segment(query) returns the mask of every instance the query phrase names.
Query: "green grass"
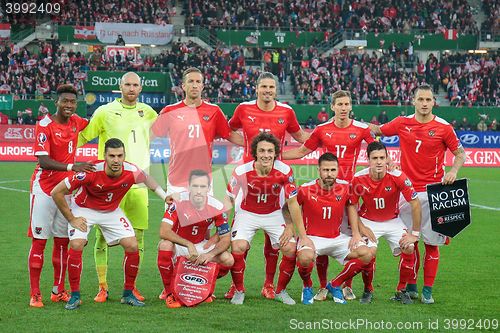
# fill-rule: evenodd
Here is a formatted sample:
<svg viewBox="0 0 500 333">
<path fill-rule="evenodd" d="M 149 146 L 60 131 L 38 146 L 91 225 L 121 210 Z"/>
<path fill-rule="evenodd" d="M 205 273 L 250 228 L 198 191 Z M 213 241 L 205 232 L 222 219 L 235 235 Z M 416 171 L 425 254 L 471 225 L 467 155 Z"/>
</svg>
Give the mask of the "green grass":
<svg viewBox="0 0 500 333">
<path fill-rule="evenodd" d="M 92 300 L 97 290 L 97 281 L 92 254 L 94 239 L 92 232 L 84 256 L 84 265 L 81 289 L 84 304 L 76 311 L 66 311 L 60 303 L 52 304 L 49 297 L 52 282 L 51 245 L 47 247 L 41 285 L 46 307 L 42 309 L 29 308 L 29 283 L 27 269 L 27 256 L 31 241 L 26 236 L 29 214 L 29 181 L 34 163 L 0 163 L 0 207 L 3 233 L 0 239 L 2 268 L 0 274 L 2 301 L 0 305 L 0 325 L 2 332 L 23 331 L 49 331 L 53 332 L 82 331 L 166 331 L 170 332 L 185 331 L 286 331 L 294 327 L 291 320 L 317 322 L 324 324 L 345 322 L 351 320 L 365 320 L 380 326 L 382 320 L 396 325 L 397 322 L 420 323 L 426 332 L 429 322 L 439 321 L 439 331 L 444 331 L 445 319 L 500 319 L 499 262 L 498 236 L 500 217 L 500 211 L 472 208 L 473 223 L 453 240 L 450 246 L 441 248 L 442 258 L 433 294 L 437 304 L 429 305 L 417 303 L 408 307 L 388 301 L 398 280 L 397 260 L 391 256 L 387 245 L 382 241 L 377 260 L 377 268 L 374 281 L 376 290 L 374 304 L 362 307 L 357 300 L 350 302 L 344 307 L 331 301 L 319 302 L 307 307 L 300 304 L 292 307 L 264 299 L 259 295 L 264 276 L 261 233 L 254 239 L 248 259 L 246 278 L 247 296 L 244 306 L 233 306 L 222 298 L 230 283 L 229 276 L 217 282 L 216 303 L 201 305 L 195 308 L 167 309 L 157 297 L 162 287 L 156 264 L 156 247 L 163 204 L 152 194 L 150 208 L 150 227 L 146 234 L 146 252 L 137 286 L 147 298 L 147 307 L 138 309 L 119 304 L 123 280 L 121 265 L 123 252 L 119 247 L 111 249 L 109 274 L 110 300 L 104 304 L 95 304 Z M 497 192 L 500 181 L 500 169 L 469 168 L 461 170 L 460 176 L 470 178 L 470 195 L 472 203 L 493 207 L 499 207 Z M 300 301 L 301 279 L 296 272 L 288 289 L 295 301 Z M 295 169 L 300 184 L 314 175 L 314 167 L 299 167 Z M 353 287 L 358 296 L 362 288 L 361 278 L 355 278 Z M 340 266 L 332 260 L 329 277 L 339 272 Z M 151 171 L 157 178 L 162 179 L 162 171 L 158 168 Z M 216 193 L 222 193 L 223 187 L 216 182 Z M 370 331 L 378 328 L 369 329 L 362 325 L 358 331 Z M 418 287 L 423 286 L 421 273 Z M 394 327 L 393 332 L 400 332 Z"/>
</svg>

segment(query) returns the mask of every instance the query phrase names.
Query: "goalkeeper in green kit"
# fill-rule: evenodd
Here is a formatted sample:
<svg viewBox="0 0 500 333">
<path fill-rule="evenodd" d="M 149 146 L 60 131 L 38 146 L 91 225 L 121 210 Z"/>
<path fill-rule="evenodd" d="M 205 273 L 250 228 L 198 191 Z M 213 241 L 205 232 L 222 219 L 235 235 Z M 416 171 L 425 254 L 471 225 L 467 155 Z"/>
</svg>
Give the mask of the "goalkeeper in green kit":
<svg viewBox="0 0 500 333">
<path fill-rule="evenodd" d="M 79 135 L 79 146 L 99 136 L 98 153 L 98 158 L 103 160 L 104 152 L 104 143 L 111 138 L 117 138 L 124 142 L 127 157 L 127 161 L 135 164 L 142 169 L 148 171 L 150 164 L 150 128 L 157 117 L 156 111 L 146 104 L 137 101 L 142 89 L 140 77 L 135 72 L 128 72 L 122 76 L 120 83 L 121 97 L 110 103 L 99 107 L 94 113 L 87 127 Z M 144 232 L 148 227 L 148 189 L 141 184 L 132 186 L 121 202 L 120 207 L 131 222 L 134 229 L 138 244 L 140 256 L 142 261 L 144 250 Z M 98 302 L 105 302 L 108 297 L 107 272 L 108 247 L 100 229 L 97 228 L 94 252 L 96 268 L 99 282 L 99 291 L 94 300 Z M 144 298 L 134 286 L 133 294 L 142 302 Z"/>
</svg>

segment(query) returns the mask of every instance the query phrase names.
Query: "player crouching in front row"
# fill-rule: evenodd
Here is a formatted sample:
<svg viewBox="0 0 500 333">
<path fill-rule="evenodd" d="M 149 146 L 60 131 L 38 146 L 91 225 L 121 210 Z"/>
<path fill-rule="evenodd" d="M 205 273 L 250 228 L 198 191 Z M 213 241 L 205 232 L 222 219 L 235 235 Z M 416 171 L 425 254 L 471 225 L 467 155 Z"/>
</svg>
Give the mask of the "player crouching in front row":
<svg viewBox="0 0 500 333">
<path fill-rule="evenodd" d="M 122 141 L 114 137 L 105 142 L 104 156 L 105 160 L 95 162 L 95 172 L 90 173 L 80 172 L 64 179 L 51 192 L 52 197 L 58 208 L 71 226 L 68 230 L 70 242 L 70 249 L 68 255 L 68 274 L 71 290 L 71 297 L 64 308 L 71 310 L 78 308 L 81 304 L 80 295 L 80 279 L 82 271 L 82 254 L 87 241 L 88 234 L 93 225 L 98 225 L 101 229 L 106 242 L 110 245 L 121 245 L 125 251 L 123 264 L 125 278 L 123 296 L 120 303 L 136 306 L 145 306 L 132 293 L 138 271 L 139 261 L 138 243 L 133 229 L 129 221 L 119 206 L 122 199 L 133 184 L 143 183 L 165 201 L 166 194 L 152 177 L 136 166 L 125 161 L 125 149 Z M 78 190 L 72 199 L 71 208 L 66 201 L 65 196 L 76 190 Z"/>
<path fill-rule="evenodd" d="M 229 227 L 226 214 L 222 203 L 208 194 L 211 182 L 208 174 L 201 170 L 194 170 L 189 174 L 188 192 L 181 192 L 177 201 L 169 205 L 164 215 L 160 228 L 160 235 L 161 239 L 158 246 L 158 268 L 165 288 L 159 298 L 166 300 L 166 306 L 170 308 L 182 307 L 172 294 L 174 286 L 172 286 L 175 257 L 183 256 L 196 265 L 204 265 L 211 261 L 219 264 L 218 278 L 227 274 L 234 262 L 232 255 L 227 250 L 230 244 Z M 214 223 L 218 232 L 208 240 L 204 239 L 208 230 Z M 209 296 L 205 302 L 211 302 L 213 296 Z"/>
<path fill-rule="evenodd" d="M 289 201 L 288 205 L 291 215 L 302 214 L 302 218 L 296 226 L 299 238 L 297 248 L 298 271 L 303 281 L 302 303 L 306 305 L 313 304 L 314 299 L 311 276 L 314 261 L 316 256 L 327 255 L 336 258 L 341 264 L 345 263 L 344 268 L 326 287 L 332 295 L 333 300 L 337 303 L 345 304 L 341 286 L 345 281 L 350 279 L 362 271 L 369 269 L 372 258 L 370 251 L 361 237 L 358 224 L 359 218 L 354 205 L 350 204 L 350 187 L 346 181 L 336 179 L 339 168 L 337 157 L 331 153 L 325 153 L 319 158 L 318 163 L 319 179 L 306 183 L 299 187 L 298 194 Z M 348 217 L 352 230 L 352 238 L 340 232 L 345 207 L 347 211 Z"/>
</svg>

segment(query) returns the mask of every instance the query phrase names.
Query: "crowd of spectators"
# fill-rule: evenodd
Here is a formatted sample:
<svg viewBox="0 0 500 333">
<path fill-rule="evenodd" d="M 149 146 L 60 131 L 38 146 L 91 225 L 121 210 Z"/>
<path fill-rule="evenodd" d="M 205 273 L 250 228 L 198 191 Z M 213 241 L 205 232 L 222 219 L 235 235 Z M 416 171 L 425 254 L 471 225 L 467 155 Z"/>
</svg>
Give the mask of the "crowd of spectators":
<svg viewBox="0 0 500 333">
<path fill-rule="evenodd" d="M 311 31 L 324 30 L 338 31 L 363 29 L 369 31 L 409 32 L 414 29 L 424 29 L 439 33 L 446 29 L 457 29 L 462 33 L 477 33 L 478 29 L 472 14 L 472 9 L 466 0 L 431 0 L 427 1 L 367 0 L 323 1 L 287 0 L 276 1 L 260 0 L 237 0 L 233 1 L 221 0 L 210 1 L 196 0 L 185 1 L 184 12 L 187 19 L 185 25 L 198 25 L 228 29 L 238 29 L 243 27 L 260 28 L 272 28 L 281 27 L 292 31 L 301 30 Z"/>
<path fill-rule="evenodd" d="M 500 5 L 498 1 L 494 0 L 482 0 L 482 8 L 486 16 L 485 20 L 481 26 L 481 30 L 488 32 L 491 32 L 498 35 L 500 32 Z"/>
<path fill-rule="evenodd" d="M 318 54 L 317 48 L 312 47 L 308 49 L 300 48 L 296 50 L 291 76 L 296 99 L 299 104 L 316 104 L 329 103 L 331 94 L 338 89 L 350 90 L 353 96 L 353 104 L 380 104 L 407 105 L 411 103 L 412 92 L 415 87 L 424 82 L 432 85 L 436 94 L 443 90 L 451 104 L 459 106 L 500 106 L 499 80 L 498 71 L 500 63 L 500 54 L 488 54 L 476 55 L 465 53 L 443 53 L 439 60 L 432 52 L 427 59 L 411 59 L 407 49 L 399 48 L 386 50 L 381 53 L 373 51 L 371 54 L 365 51 L 355 52 L 339 51 L 328 56 Z"/>
</svg>

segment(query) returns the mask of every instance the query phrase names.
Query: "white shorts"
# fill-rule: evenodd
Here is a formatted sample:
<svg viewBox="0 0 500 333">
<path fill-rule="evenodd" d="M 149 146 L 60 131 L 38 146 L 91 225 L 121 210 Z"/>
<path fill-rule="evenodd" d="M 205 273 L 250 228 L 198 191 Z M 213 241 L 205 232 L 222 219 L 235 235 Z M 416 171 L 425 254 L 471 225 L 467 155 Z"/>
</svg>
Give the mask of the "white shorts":
<svg viewBox="0 0 500 333">
<path fill-rule="evenodd" d="M 70 226 L 68 233 L 70 240 L 77 239 L 88 239 L 88 234 L 90 231 L 92 226 L 97 225 L 99 226 L 104 237 L 108 245 L 112 246 L 118 244 L 121 239 L 135 236 L 133 228 L 130 222 L 122 210 L 119 208 L 113 211 L 108 212 L 98 211 L 91 209 L 79 207 L 73 201 L 71 207 L 72 212 L 75 217 L 85 217 L 87 221 L 87 231 L 83 232 Z"/>
<path fill-rule="evenodd" d="M 364 225 L 372 230 L 377 240 L 376 244 L 369 240 L 368 243 L 368 247 L 377 247 L 379 238 L 382 237 L 388 242 L 392 252 L 393 256 L 399 256 L 401 253 L 401 249 L 399 245 L 399 242 L 403 235 L 407 232 L 408 228 L 406 226 L 399 217 L 383 222 L 378 222 L 359 217 Z"/>
<path fill-rule="evenodd" d="M 30 195 L 30 224 L 33 237 L 39 239 L 48 239 L 52 237 L 68 238 L 68 222 L 64 217 L 57 207 L 51 196 L 47 195 L 39 186 L 34 186 Z M 69 195 L 65 197 L 69 206 L 71 196 Z"/>
<path fill-rule="evenodd" d="M 175 244 L 175 258 L 179 256 L 189 257 L 189 253 L 188 248 L 178 244 Z M 195 244 L 194 244 L 198 254 L 202 254 L 207 253 L 212 250 L 215 246 L 215 244 L 206 249 L 202 248 L 207 242 L 207 240 L 203 240 L 202 242 Z"/>
<path fill-rule="evenodd" d="M 443 235 L 432 230 L 430 215 L 430 210 L 428 201 L 427 192 L 418 192 L 418 198 L 420 201 L 422 213 L 421 228 L 421 237 L 425 244 L 434 245 L 444 245 L 447 240 L 447 236 Z M 400 217 L 403 222 L 410 231 L 412 227 L 412 219 L 411 206 L 404 198 L 401 194 L 399 203 L 400 213 Z"/>
<path fill-rule="evenodd" d="M 231 241 L 240 240 L 246 240 L 250 244 L 257 230 L 263 230 L 269 237 L 274 248 L 279 248 L 279 239 L 285 228 L 285 223 L 281 209 L 268 214 L 257 214 L 240 209 L 235 216 L 233 225 L 231 231 Z M 289 241 L 296 242 L 293 238 Z"/>
<path fill-rule="evenodd" d="M 315 247 L 315 251 L 317 256 L 321 256 L 326 255 L 335 258 L 342 266 L 345 262 L 345 258 L 350 254 L 349 245 L 350 237 L 342 233 L 340 233 L 337 237 L 333 238 L 329 238 L 314 236 L 308 236 L 313 243 Z M 305 248 L 300 248 L 296 250 L 299 251 Z"/>
</svg>

